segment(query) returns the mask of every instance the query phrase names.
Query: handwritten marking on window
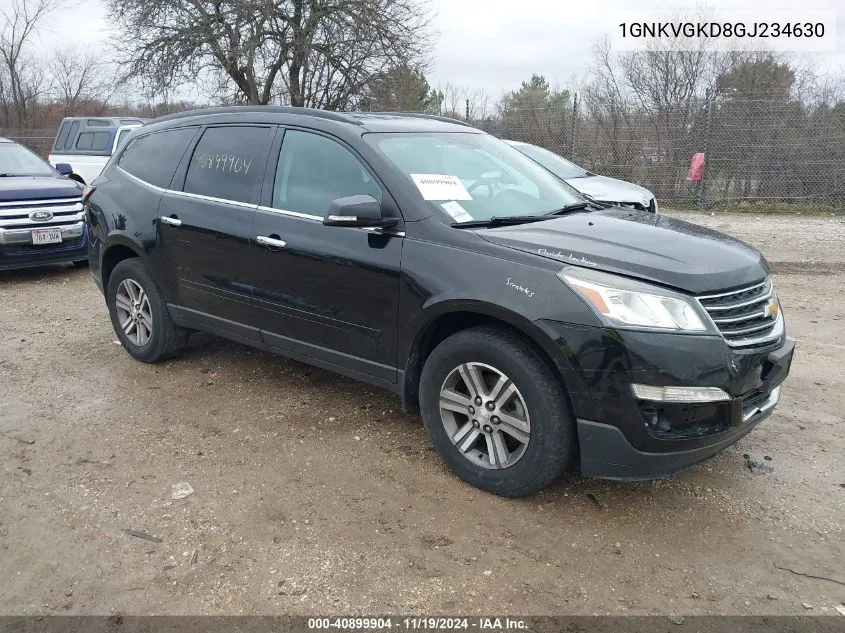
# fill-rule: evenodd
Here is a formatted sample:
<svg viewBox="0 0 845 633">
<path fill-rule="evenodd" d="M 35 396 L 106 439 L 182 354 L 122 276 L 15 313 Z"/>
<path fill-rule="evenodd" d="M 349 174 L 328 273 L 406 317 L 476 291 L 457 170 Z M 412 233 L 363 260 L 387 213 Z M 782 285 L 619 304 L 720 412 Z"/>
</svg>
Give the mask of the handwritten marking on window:
<svg viewBox="0 0 845 633">
<path fill-rule="evenodd" d="M 216 171 L 233 173 L 238 174 L 243 173 L 245 176 L 248 172 L 253 160 L 253 156 L 241 156 L 233 154 L 223 153 L 210 153 L 201 155 L 196 158 L 197 167 L 201 169 L 208 169 Z"/>
</svg>

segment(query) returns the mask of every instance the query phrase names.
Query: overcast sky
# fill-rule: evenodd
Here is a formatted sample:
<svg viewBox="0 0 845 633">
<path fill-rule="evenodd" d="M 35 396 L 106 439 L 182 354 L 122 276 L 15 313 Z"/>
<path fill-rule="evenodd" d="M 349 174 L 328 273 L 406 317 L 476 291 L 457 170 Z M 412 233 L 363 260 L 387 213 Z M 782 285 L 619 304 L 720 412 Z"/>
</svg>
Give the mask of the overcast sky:
<svg viewBox="0 0 845 633">
<path fill-rule="evenodd" d="M 692 6 L 693 2 L 658 0 L 429 0 L 436 17 L 437 44 L 432 55 L 431 84 L 437 86 L 449 81 L 458 85 L 484 89 L 493 97 L 516 87 L 534 73 L 544 74 L 551 83 L 566 86 L 575 78 L 583 77 L 590 63 L 589 51 L 593 42 L 617 27 L 621 10 L 629 17 L 631 10 Z M 42 35 L 42 45 L 47 49 L 63 41 L 71 41 L 81 46 L 96 45 L 109 37 L 109 28 L 100 0 L 76 0 L 74 7 L 53 14 L 49 30 Z M 755 19 L 765 20 L 767 10 L 782 8 L 797 11 L 808 9 L 838 9 L 837 53 L 818 54 L 819 63 L 830 69 L 845 68 L 845 0 L 709 0 L 707 5 L 717 12 L 721 8 L 755 10 Z"/>
</svg>

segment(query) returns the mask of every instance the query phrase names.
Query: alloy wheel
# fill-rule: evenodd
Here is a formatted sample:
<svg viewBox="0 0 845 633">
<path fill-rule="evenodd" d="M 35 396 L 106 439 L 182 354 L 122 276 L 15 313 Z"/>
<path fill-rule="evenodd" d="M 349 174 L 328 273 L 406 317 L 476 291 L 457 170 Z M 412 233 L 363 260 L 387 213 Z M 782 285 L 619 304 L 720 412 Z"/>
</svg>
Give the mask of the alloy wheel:
<svg viewBox="0 0 845 633">
<path fill-rule="evenodd" d="M 115 299 L 116 308 L 119 324 L 126 336 L 131 342 L 139 347 L 146 345 L 152 335 L 153 321 L 149 299 L 142 286 L 132 279 L 127 278 L 120 283 L 117 289 Z"/>
<path fill-rule="evenodd" d="M 463 456 L 474 464 L 486 469 L 504 469 L 512 466 L 523 457 L 530 441 L 530 420 L 528 408 L 522 395 L 511 379 L 500 370 L 487 364 L 473 362 L 460 365 L 450 372 L 442 384 L 439 400 L 440 414 L 443 425 L 451 441 Z"/>
</svg>

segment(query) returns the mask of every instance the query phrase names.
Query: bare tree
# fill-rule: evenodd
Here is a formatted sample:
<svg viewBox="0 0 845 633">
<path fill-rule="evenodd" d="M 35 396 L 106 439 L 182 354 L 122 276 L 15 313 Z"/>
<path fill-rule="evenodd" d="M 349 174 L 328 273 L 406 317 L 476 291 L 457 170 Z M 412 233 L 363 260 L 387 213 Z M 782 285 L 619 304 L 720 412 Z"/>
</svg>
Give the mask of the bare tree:
<svg viewBox="0 0 845 633">
<path fill-rule="evenodd" d="M 43 91 L 45 80 L 44 73 L 29 50 L 32 40 L 39 26 L 48 15 L 60 7 L 62 3 L 51 0 L 5 0 L 0 7 L 0 85 L 0 99 L 6 125 L 25 127 L 30 123 L 30 107 Z"/>
<path fill-rule="evenodd" d="M 444 116 L 463 120 L 476 121 L 483 119 L 490 110 L 490 97 L 484 89 L 472 88 L 447 82 L 441 89 L 443 97 L 442 107 Z"/>
<path fill-rule="evenodd" d="M 126 76 L 143 78 L 149 86 L 158 90 L 196 81 L 198 76 L 226 77 L 231 88 L 229 100 L 253 104 L 276 102 L 336 109 L 345 108 L 373 76 L 401 63 L 417 65 L 424 57 L 428 36 L 426 0 L 105 0 L 113 21 L 120 26 L 117 39 Z"/>
<path fill-rule="evenodd" d="M 583 146 L 594 154 L 588 157 L 593 164 L 601 162 L 612 165 L 611 174 L 622 177 L 629 176 L 621 166 L 630 164 L 635 145 L 631 123 L 631 99 L 622 82 L 612 54 L 609 37 L 596 42 L 593 48 L 594 65 L 591 71 L 590 80 L 584 90 L 584 103 L 591 125 L 588 131 L 595 137 Z M 607 148 L 607 154 L 603 156 L 596 156 L 596 148 Z"/>
<path fill-rule="evenodd" d="M 118 88 L 118 83 L 111 70 L 101 57 L 90 51 L 82 51 L 71 44 L 55 50 L 48 67 L 52 77 L 52 97 L 63 105 L 63 116 L 70 116 L 79 112 L 80 107 L 87 106 L 90 114 L 102 114 Z M 94 111 L 89 110 L 93 107 Z"/>
</svg>

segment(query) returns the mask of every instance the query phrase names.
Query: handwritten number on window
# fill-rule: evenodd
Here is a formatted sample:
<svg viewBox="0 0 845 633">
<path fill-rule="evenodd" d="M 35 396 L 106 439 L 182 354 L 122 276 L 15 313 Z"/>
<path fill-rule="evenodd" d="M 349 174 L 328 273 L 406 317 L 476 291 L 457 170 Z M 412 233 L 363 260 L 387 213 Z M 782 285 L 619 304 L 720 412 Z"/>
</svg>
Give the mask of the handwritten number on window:
<svg viewBox="0 0 845 633">
<path fill-rule="evenodd" d="M 252 163 L 253 156 L 239 156 L 234 154 L 220 153 L 210 153 L 197 157 L 197 167 L 200 169 L 207 169 L 222 172 L 247 175 Z"/>
</svg>

